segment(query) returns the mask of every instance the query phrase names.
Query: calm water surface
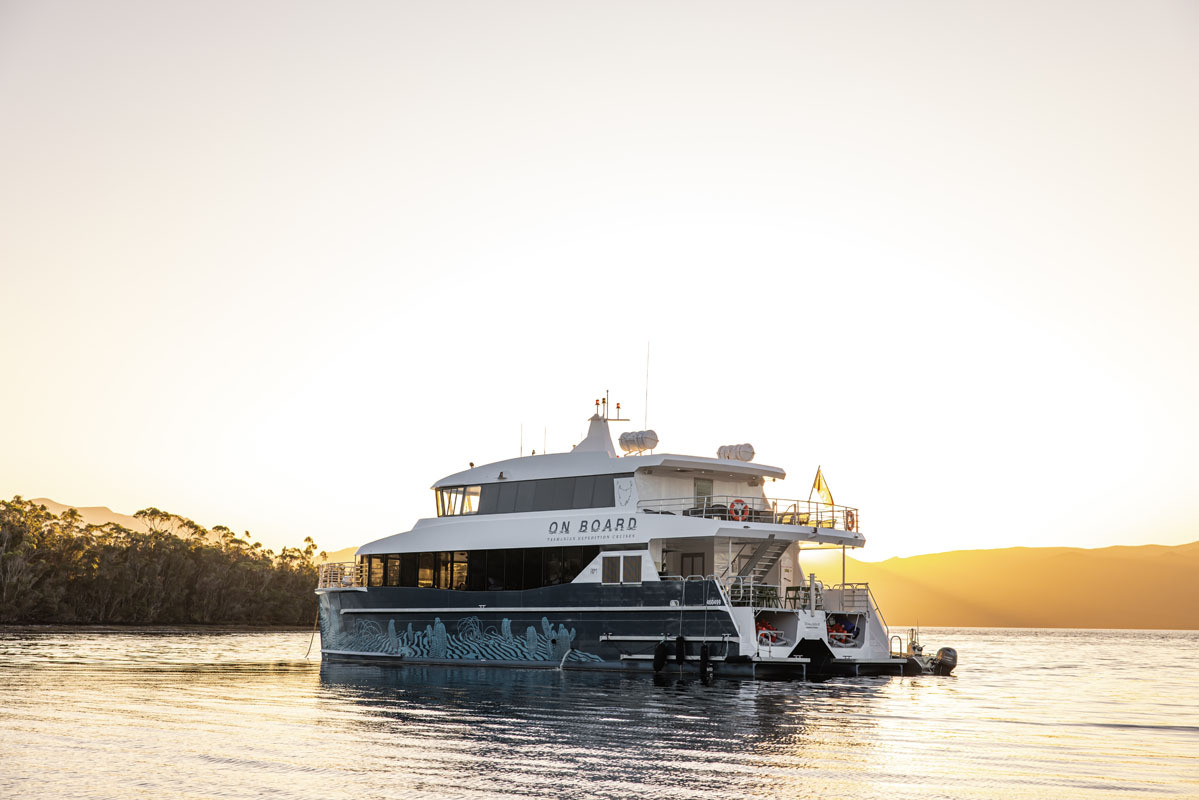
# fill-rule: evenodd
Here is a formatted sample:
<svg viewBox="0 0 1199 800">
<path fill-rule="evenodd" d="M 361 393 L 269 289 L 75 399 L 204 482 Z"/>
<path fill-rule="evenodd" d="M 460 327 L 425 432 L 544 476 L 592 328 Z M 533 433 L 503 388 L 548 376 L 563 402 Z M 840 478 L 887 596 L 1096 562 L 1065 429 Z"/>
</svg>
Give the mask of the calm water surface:
<svg viewBox="0 0 1199 800">
<path fill-rule="evenodd" d="M 0 630 L 0 797 L 109 798 L 141 797 L 664 798 L 818 797 L 827 798 L 1199 798 L 1199 632 L 1057 631 L 935 628 L 922 637 L 932 646 L 955 645 L 962 663 L 955 677 L 843 679 L 820 684 L 660 679 L 568 672 L 325 665 L 304 658 L 309 634 L 15 630 Z"/>
</svg>

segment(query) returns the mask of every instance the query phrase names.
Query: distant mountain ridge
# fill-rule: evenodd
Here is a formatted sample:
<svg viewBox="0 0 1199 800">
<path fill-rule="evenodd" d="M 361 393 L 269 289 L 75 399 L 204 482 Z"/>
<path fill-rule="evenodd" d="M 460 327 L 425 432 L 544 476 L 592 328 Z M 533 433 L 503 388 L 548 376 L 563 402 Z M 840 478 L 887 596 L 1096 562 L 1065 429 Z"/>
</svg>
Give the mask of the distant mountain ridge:
<svg viewBox="0 0 1199 800">
<path fill-rule="evenodd" d="M 86 524 L 99 525 L 115 523 L 132 530 L 143 532 L 148 532 L 149 528 L 145 522 L 135 517 L 118 513 L 104 506 L 88 507 L 82 507 L 63 504 L 47 498 L 33 498 L 28 501 L 38 505 L 45 506 L 48 511 L 59 516 L 65 511 L 72 508 L 79 512 L 81 518 Z"/>
<path fill-rule="evenodd" d="M 1057 547 L 959 551 L 891 559 L 875 563 L 847 559 L 846 581 L 869 583 L 886 619 L 893 627 L 914 625 L 949 626 L 1168 629 L 1199 629 L 1199 541 L 1177 546 L 1145 545 L 1090 549 Z M 814 569 L 826 585 L 840 581 L 840 563 L 832 565 Z"/>
</svg>

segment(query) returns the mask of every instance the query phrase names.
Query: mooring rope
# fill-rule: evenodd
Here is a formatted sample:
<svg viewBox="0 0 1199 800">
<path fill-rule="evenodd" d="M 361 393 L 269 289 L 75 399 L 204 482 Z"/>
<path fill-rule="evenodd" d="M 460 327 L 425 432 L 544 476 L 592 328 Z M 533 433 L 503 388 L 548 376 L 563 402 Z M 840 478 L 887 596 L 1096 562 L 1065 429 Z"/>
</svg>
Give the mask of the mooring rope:
<svg viewBox="0 0 1199 800">
<path fill-rule="evenodd" d="M 314 624 L 312 634 L 310 637 L 310 641 L 304 657 L 306 660 L 309 656 L 319 622 L 319 607 L 317 613 L 314 619 Z"/>
</svg>

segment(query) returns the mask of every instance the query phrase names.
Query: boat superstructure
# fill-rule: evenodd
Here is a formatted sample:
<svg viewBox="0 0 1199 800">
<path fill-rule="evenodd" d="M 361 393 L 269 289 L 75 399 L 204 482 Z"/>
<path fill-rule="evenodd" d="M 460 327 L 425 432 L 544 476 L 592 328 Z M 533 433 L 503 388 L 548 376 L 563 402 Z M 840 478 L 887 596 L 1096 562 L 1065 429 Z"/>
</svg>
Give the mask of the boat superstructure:
<svg viewBox="0 0 1199 800">
<path fill-rule="evenodd" d="M 568 453 L 534 455 L 478 466 L 443 478 L 433 485 L 438 516 L 418 521 L 411 530 L 362 545 L 352 563 L 322 565 L 318 587 L 322 652 L 324 658 L 452 664 L 465 661 L 492 666 L 684 671 L 760 677 L 788 677 L 951 671 L 957 655 L 945 648 L 934 659 L 924 656 L 916 639 L 892 636 L 866 583 L 826 582 L 800 566 L 803 549 L 863 547 L 858 509 L 817 500 L 777 500 L 767 496 L 766 485 L 786 475 L 781 468 L 755 463 L 748 444 L 721 448 L 715 458 L 653 453 L 658 438 L 651 430 L 622 435 L 623 456 L 613 446 L 608 419 L 598 413 L 590 419 L 587 436 Z"/>
</svg>

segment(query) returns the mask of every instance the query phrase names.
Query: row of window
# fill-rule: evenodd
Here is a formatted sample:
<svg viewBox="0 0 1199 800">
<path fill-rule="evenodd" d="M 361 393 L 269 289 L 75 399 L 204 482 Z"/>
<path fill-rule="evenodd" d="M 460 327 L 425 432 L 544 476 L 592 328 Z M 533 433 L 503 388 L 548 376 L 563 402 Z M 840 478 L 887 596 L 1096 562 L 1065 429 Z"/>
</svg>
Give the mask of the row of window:
<svg viewBox="0 0 1199 800">
<path fill-rule="evenodd" d="M 380 586 L 434 588 L 475 591 L 498 590 L 524 590 L 572 582 L 600 551 L 599 545 L 581 546 L 433 552 L 368 556 L 368 586 Z"/>
<path fill-rule="evenodd" d="M 492 514 L 614 507 L 615 503 L 614 478 L 632 476 L 628 473 L 623 475 L 600 475 L 503 482 L 471 486 L 448 487 L 437 490 L 437 516 L 450 516 L 470 514 Z"/>
</svg>

